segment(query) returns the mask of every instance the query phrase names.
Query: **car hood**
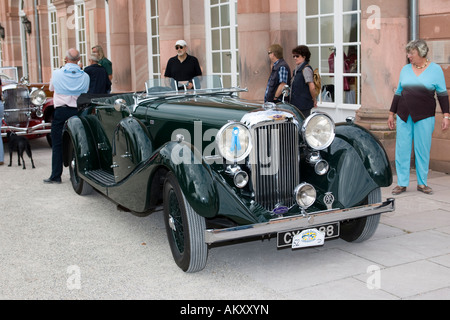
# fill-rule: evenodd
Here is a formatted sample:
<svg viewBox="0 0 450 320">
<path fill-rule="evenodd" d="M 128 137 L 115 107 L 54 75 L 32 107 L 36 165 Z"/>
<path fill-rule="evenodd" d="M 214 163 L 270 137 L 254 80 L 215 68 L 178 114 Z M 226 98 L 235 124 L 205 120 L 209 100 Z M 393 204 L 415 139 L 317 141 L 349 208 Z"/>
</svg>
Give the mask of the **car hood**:
<svg viewBox="0 0 450 320">
<path fill-rule="evenodd" d="M 189 97 L 161 102 L 154 103 L 147 114 L 158 118 L 170 119 L 177 122 L 191 121 L 200 121 L 214 127 L 220 127 L 229 121 L 240 121 L 246 114 L 262 109 L 262 104 L 252 102 L 230 97 L 207 97 L 198 96 L 194 97 Z"/>
</svg>

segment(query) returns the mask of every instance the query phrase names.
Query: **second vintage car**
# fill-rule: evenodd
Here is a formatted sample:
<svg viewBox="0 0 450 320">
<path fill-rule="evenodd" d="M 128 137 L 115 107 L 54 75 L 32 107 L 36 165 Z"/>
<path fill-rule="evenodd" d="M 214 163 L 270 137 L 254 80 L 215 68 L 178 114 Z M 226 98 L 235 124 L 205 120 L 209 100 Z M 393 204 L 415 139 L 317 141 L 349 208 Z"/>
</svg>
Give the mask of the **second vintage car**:
<svg viewBox="0 0 450 320">
<path fill-rule="evenodd" d="M 137 213 L 150 212 L 162 204 L 168 239 L 174 260 L 183 271 L 194 272 L 202 270 L 206 265 L 209 245 L 242 238 L 276 235 L 278 247 L 299 248 L 322 245 L 325 240 L 340 237 L 351 242 L 360 242 L 372 237 L 379 223 L 380 214 L 394 210 L 394 199 L 381 200 L 381 188 L 392 184 L 392 172 L 385 151 L 379 142 L 371 133 L 349 120 L 336 125 L 326 113 L 316 112 L 306 118 L 293 106 L 287 103 L 261 104 L 241 99 L 237 95 L 244 89 L 236 88 L 222 88 L 219 78 L 208 76 L 194 79 L 195 89 L 178 92 L 172 79 L 152 80 L 147 83 L 145 93 L 116 95 L 88 100 L 79 114 L 66 122 L 64 133 L 64 164 L 69 167 L 73 188 L 79 194 L 89 193 L 94 188 L 124 208 Z"/>
<path fill-rule="evenodd" d="M 0 67 L 0 75 L 2 82 L 2 95 L 4 102 L 4 119 L 2 119 L 1 136 L 6 139 L 8 131 L 14 132 L 18 135 L 25 136 L 29 139 L 39 138 L 46 136 L 49 143 L 51 145 L 50 133 L 54 110 L 52 94 L 48 89 L 48 84 L 30 84 L 25 77 L 19 80 L 18 71 L 17 67 Z"/>
</svg>

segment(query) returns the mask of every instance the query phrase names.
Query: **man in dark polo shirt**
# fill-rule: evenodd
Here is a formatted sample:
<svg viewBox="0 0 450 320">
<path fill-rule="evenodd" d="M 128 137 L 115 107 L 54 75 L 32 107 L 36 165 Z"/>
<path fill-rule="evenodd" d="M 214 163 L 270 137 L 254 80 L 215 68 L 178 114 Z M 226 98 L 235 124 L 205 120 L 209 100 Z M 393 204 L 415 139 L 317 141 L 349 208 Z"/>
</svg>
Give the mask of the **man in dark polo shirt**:
<svg viewBox="0 0 450 320">
<path fill-rule="evenodd" d="M 175 49 L 177 50 L 177 55 L 169 59 L 165 72 L 164 76 L 169 77 L 175 79 L 178 83 L 178 90 L 184 90 L 186 85 L 186 89 L 193 89 L 193 84 L 192 79 L 197 76 L 201 76 L 202 72 L 197 58 L 188 54 L 187 53 L 187 43 L 183 40 L 178 40 L 175 45 Z"/>
<path fill-rule="evenodd" d="M 111 82 L 108 75 L 106 69 L 99 64 L 99 59 L 96 54 L 92 54 L 89 61 L 90 63 L 89 67 L 84 68 L 84 72 L 88 74 L 90 78 L 90 82 L 88 94 L 105 94 L 111 92 Z"/>
</svg>

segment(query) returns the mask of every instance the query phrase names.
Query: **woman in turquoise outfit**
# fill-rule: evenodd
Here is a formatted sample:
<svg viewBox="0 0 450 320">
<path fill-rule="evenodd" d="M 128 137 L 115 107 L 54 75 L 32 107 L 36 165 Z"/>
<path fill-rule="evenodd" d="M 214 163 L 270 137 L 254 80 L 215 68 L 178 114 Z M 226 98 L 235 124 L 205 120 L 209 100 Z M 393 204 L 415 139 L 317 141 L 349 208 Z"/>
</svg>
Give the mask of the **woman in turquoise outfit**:
<svg viewBox="0 0 450 320">
<path fill-rule="evenodd" d="M 4 107 L 2 99 L 2 86 L 1 77 L 0 80 L 0 127 L 1 129 L 3 114 L 4 116 Z M 3 165 L 4 163 L 4 152 L 3 141 L 1 135 L 0 136 L 0 165 Z"/>
<path fill-rule="evenodd" d="M 393 189 L 392 194 L 397 195 L 405 192 L 409 185 L 410 171 L 410 163 L 413 141 L 414 145 L 415 162 L 417 178 L 417 190 L 426 194 L 433 194 L 432 188 L 427 185 L 427 179 L 429 167 L 432 136 L 435 125 L 436 97 L 437 96 L 443 115 L 442 130 L 447 130 L 450 124 L 449 107 L 449 100 L 443 70 L 439 65 L 430 61 L 427 56 L 429 50 L 425 40 L 413 40 L 406 47 L 407 55 L 410 63 L 403 67 L 401 72 L 398 86 L 393 99 L 388 120 L 388 125 L 392 131 L 397 127 L 395 158 L 398 185 Z"/>
</svg>

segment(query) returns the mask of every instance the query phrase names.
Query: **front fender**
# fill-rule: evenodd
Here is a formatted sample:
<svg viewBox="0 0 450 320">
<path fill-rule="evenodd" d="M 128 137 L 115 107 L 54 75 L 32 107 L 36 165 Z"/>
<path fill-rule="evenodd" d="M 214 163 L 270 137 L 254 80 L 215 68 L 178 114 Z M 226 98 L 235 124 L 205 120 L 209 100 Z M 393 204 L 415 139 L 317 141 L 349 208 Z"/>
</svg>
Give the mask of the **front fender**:
<svg viewBox="0 0 450 320">
<path fill-rule="evenodd" d="M 330 147 L 325 150 L 321 151 L 322 156 L 329 164 L 330 168 L 328 173 L 323 176 L 317 176 L 311 168 L 311 166 L 304 161 L 302 165 L 303 169 L 302 174 L 306 181 L 312 183 L 318 191 L 318 197 L 319 203 L 324 203 L 324 199 L 329 191 L 335 196 L 336 203 L 332 207 L 349 208 L 363 204 L 370 192 L 380 187 L 386 187 L 392 184 L 392 172 L 387 155 L 384 149 L 376 138 L 366 130 L 358 126 L 350 124 L 336 124 L 336 136 L 334 141 Z"/>
<path fill-rule="evenodd" d="M 172 142 L 168 143 L 160 149 L 160 155 L 162 160 L 162 164 L 170 170 L 176 177 L 185 197 L 193 209 L 200 215 L 207 218 L 213 218 L 218 214 L 219 208 L 219 201 L 218 192 L 214 183 L 214 179 L 209 165 L 204 162 L 200 153 L 191 145 L 185 142 Z"/>
<path fill-rule="evenodd" d="M 362 127 L 355 124 L 341 123 L 336 125 L 336 136 L 347 142 L 349 144 L 354 148 L 368 172 L 370 176 L 379 187 L 387 187 L 391 185 L 393 181 L 392 172 L 388 156 L 384 148 L 378 139 L 372 135 L 369 131 Z"/>
<path fill-rule="evenodd" d="M 98 158 L 97 154 L 93 154 L 95 148 L 95 144 L 92 138 L 88 136 L 89 129 L 87 124 L 82 121 L 80 117 L 74 116 L 66 121 L 63 132 L 63 161 L 66 168 L 69 164 L 70 158 L 69 148 L 72 143 L 75 147 L 75 152 L 77 159 L 77 165 L 79 173 L 83 174 L 88 171 L 93 170 L 99 167 Z"/>
</svg>

